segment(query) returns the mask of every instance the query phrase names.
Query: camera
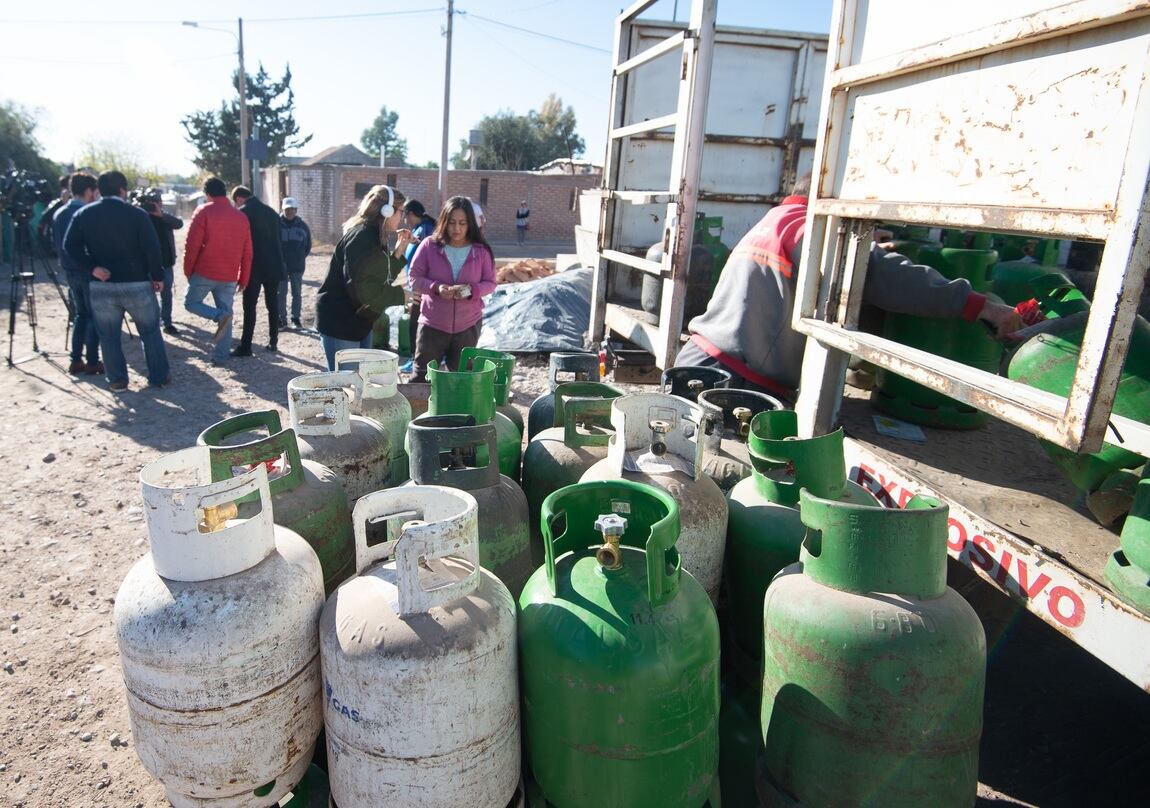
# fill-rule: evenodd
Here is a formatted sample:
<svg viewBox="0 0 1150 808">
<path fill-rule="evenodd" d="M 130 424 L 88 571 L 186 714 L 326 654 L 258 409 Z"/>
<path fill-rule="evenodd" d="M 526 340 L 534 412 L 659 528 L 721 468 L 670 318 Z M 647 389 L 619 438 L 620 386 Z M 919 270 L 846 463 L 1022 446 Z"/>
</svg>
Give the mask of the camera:
<svg viewBox="0 0 1150 808">
<path fill-rule="evenodd" d="M 37 176 L 26 170 L 12 169 L 0 175 L 0 213 L 6 213 L 17 222 L 27 222 L 34 216 L 36 203 L 48 204 L 57 196 L 52 184 L 42 177 Z"/>
<path fill-rule="evenodd" d="M 162 210 L 162 192 L 157 188 L 153 187 L 149 187 L 145 189 L 137 189 L 130 192 L 129 197 L 129 201 L 149 213 L 153 213 Z"/>
</svg>

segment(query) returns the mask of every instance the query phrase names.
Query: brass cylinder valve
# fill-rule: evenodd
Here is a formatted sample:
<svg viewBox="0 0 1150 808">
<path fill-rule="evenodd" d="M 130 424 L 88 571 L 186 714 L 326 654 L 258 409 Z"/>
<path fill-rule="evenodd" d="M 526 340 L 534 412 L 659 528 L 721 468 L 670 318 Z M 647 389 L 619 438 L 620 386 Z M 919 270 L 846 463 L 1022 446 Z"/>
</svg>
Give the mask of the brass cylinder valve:
<svg viewBox="0 0 1150 808">
<path fill-rule="evenodd" d="M 616 514 L 603 514 L 598 516 L 594 524 L 596 529 L 601 533 L 603 540 L 601 545 L 594 547 L 596 559 L 604 568 L 611 570 L 619 569 L 622 565 L 622 554 L 620 544 L 620 540 L 626 528 L 627 520 Z"/>
</svg>

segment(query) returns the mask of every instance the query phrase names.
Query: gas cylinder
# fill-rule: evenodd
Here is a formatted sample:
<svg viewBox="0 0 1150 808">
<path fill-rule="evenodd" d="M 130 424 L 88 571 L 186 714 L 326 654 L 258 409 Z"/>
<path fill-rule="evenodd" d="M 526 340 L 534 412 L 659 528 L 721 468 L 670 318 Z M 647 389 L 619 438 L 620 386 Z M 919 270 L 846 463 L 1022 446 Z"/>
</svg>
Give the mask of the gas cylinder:
<svg viewBox="0 0 1150 808">
<path fill-rule="evenodd" d="M 713 602 L 717 602 L 727 532 L 728 512 L 726 499 L 715 483 L 703 473 L 703 445 L 700 434 L 705 421 L 702 407 L 675 396 L 655 393 L 622 396 L 612 401 L 611 421 L 615 431 L 608 444 L 607 457 L 593 465 L 581 478 L 582 482 L 619 478 L 652 484 L 669 492 L 679 505 L 681 531 L 676 545 L 683 561 L 683 567 L 699 581 Z"/>
<path fill-rule="evenodd" d="M 494 390 L 496 409 L 513 423 L 521 436 L 525 433 L 525 426 L 522 414 L 518 408 L 510 402 L 510 388 L 515 366 L 515 358 L 512 354 L 496 350 L 468 347 L 461 350 L 461 366 L 466 369 L 477 367 L 475 359 L 487 359 L 495 365 Z"/>
<path fill-rule="evenodd" d="M 991 271 L 992 290 L 1006 303 L 1013 306 L 1024 301 L 1039 297 L 1043 292 L 1039 280 L 1044 284 L 1049 283 L 1052 277 L 1067 285 L 1073 285 L 1070 279 L 1062 270 L 1029 261 L 1010 260 L 1012 261 L 1000 261 L 994 265 Z"/>
<path fill-rule="evenodd" d="M 616 387 L 599 382 L 568 382 L 556 386 L 554 411 L 556 424 L 539 432 L 528 442 L 523 461 L 523 489 L 528 501 L 533 564 L 537 567 L 543 562 L 542 535 L 539 522 L 543 501 L 549 494 L 562 487 L 578 482 L 585 471 L 606 457 L 608 440 L 613 432 L 610 422 L 610 400 L 623 394 Z"/>
<path fill-rule="evenodd" d="M 476 424 L 491 423 L 497 428 L 499 472 L 517 482 L 520 478 L 520 466 L 522 450 L 522 436 L 510 420 L 496 410 L 493 390 L 495 365 L 485 358 L 472 363 L 476 369 L 453 372 L 440 368 L 437 362 L 430 362 L 427 371 L 431 391 L 426 414 L 435 415 L 461 414 L 473 416 Z"/>
<path fill-rule="evenodd" d="M 713 388 L 699 393 L 697 401 L 708 416 L 704 430 L 704 472 L 727 494 L 738 482 L 751 474 L 751 467 L 748 455 L 747 444 L 752 418 L 761 412 L 786 409 L 786 405 L 778 399 L 761 392 L 732 388 Z"/>
<path fill-rule="evenodd" d="M 527 426 L 527 436 L 529 440 L 539 432 L 554 425 L 554 392 L 560 383 L 571 381 L 600 381 L 600 366 L 598 354 L 589 352 L 554 352 L 550 354 L 548 380 L 549 390 L 534 401 L 529 408 Z"/>
<path fill-rule="evenodd" d="M 729 520 L 725 577 L 732 645 L 730 659 L 743 681 L 755 681 L 759 674 L 762 649 L 762 604 L 769 582 L 782 569 L 798 560 L 805 531 L 798 512 L 799 492 L 803 487 L 820 496 L 860 505 L 879 506 L 872 494 L 846 478 L 842 430 L 807 439 L 797 439 L 797 417 L 794 411 L 779 410 L 760 413 L 753 418 L 747 444 L 753 476 L 738 483 L 728 495 Z"/>
<path fill-rule="evenodd" d="M 883 337 L 995 374 L 998 372 L 1003 349 L 981 322 L 966 322 L 959 318 L 927 318 L 887 312 L 884 319 Z M 904 421 L 935 427 L 955 429 L 973 429 L 985 424 L 990 416 L 978 409 L 880 368 L 870 402 L 878 409 Z M 997 259 L 996 251 L 925 247 L 919 251 L 917 262 L 932 266 L 948 279 L 967 278 L 973 290 L 997 300 L 989 291 L 988 271 Z"/>
<path fill-rule="evenodd" d="M 497 434 L 494 424 L 475 424 L 472 415 L 426 415 L 412 421 L 409 427 L 412 464 L 412 480 L 408 485 L 438 485 L 467 491 L 476 499 L 478 506 L 478 535 L 480 563 L 506 585 L 513 598 L 517 598 L 526 580 L 536 567 L 532 564 L 527 499 L 516 482 L 499 472 L 497 461 Z"/>
<path fill-rule="evenodd" d="M 374 420 L 351 414 L 349 390 L 358 387 L 359 379 L 355 372 L 342 372 L 305 374 L 288 381 L 289 413 L 291 424 L 297 435 L 301 457 L 326 465 L 343 484 L 350 508 L 364 494 L 387 487 L 390 476 L 390 441 L 384 429 Z"/>
<path fill-rule="evenodd" d="M 373 420 L 384 429 L 389 441 L 390 470 L 387 487 L 400 484 L 409 478 L 408 459 L 403 445 L 407 427 L 412 418 L 412 408 L 408 400 L 398 392 L 398 356 L 390 351 L 366 349 L 346 349 L 335 352 L 336 370 L 354 370 L 359 381 L 351 402 L 351 413 Z M 354 369 L 344 365 L 356 365 Z"/>
<path fill-rule="evenodd" d="M 394 806 L 504 808 L 516 790 L 520 776 L 520 743 L 515 604 L 505 586 L 478 564 L 476 500 L 467 492 L 436 486 L 407 486 L 376 492 L 361 499 L 354 510 L 357 576 L 341 586 L 324 607 L 319 630 L 324 682 L 323 714 L 326 728 L 330 786 L 334 803 L 343 808 Z M 388 541 L 368 547 L 366 522 L 386 522 Z"/>
<path fill-rule="evenodd" d="M 1068 330 L 1035 336 L 1023 343 L 1010 360 L 1007 373 L 1009 378 L 1057 395 L 1068 396 L 1075 372 L 1085 329 L 1084 321 Z M 1112 413 L 1144 422 L 1150 420 L 1150 324 L 1136 316 L 1131 334 L 1128 351 L 1114 400 Z M 1098 453 L 1079 455 L 1042 440 L 1043 448 L 1066 477 L 1082 492 L 1093 492 L 1113 473 L 1124 468 L 1135 468 L 1145 463 L 1145 458 L 1115 444 L 1106 442 Z M 1088 309 L 1088 303 L 1073 291 L 1059 292 L 1059 298 L 1041 300 L 1043 310 L 1052 309 L 1061 316 Z M 1107 439 L 1115 434 L 1108 430 Z"/>
<path fill-rule="evenodd" d="M 543 504 L 546 564 L 530 578 L 519 600 L 519 635 L 525 735 L 531 771 L 548 802 L 563 808 L 603 808 L 607 806 L 698 808 L 717 790 L 719 687 L 719 632 L 714 610 L 700 584 L 683 570 L 674 545 L 678 534 L 678 506 L 669 494 L 652 486 L 618 480 L 571 485 L 552 493 Z"/>
<path fill-rule="evenodd" d="M 1105 569 L 1106 578 L 1117 594 L 1144 614 L 1150 615 L 1150 465 L 1143 472 L 1143 477 L 1137 484 L 1132 503 L 1121 532 L 1120 547 L 1112 553 Z"/>
<path fill-rule="evenodd" d="M 162 783 L 167 799 L 177 808 L 272 806 L 304 777 L 322 723 L 317 623 L 323 603 L 323 576 L 314 550 L 296 533 L 274 524 L 266 467 L 262 464 L 212 483 L 208 447 L 198 446 L 156 459 L 144 467 L 140 475 L 150 552 L 130 569 L 115 598 L 114 616 L 134 743 L 143 766 Z M 261 506 L 250 518 L 236 518 L 240 502 L 254 495 Z"/>
<path fill-rule="evenodd" d="M 282 428 L 278 413 L 272 410 L 247 413 L 223 420 L 205 429 L 197 438 L 197 444 L 209 446 L 212 479 L 219 481 L 259 464 L 267 464 L 274 522 L 293 531 L 305 539 L 317 554 L 323 571 L 325 596 L 354 573 L 354 542 L 350 512 L 344 488 L 331 470 L 321 464 L 301 458 L 295 431 Z M 259 510 L 259 499 L 253 496 L 239 504 L 239 518 L 252 518 Z M 247 433 L 256 433 L 266 431 L 268 436 L 241 443 L 228 443 L 228 439 Z"/>
<path fill-rule="evenodd" d="M 289 793 L 284 795 L 276 805 L 282 808 L 330 808 L 328 780 L 324 771 L 313 763 L 308 769 L 303 778 Z"/>
<path fill-rule="evenodd" d="M 389 316 L 385 311 L 380 313 L 379 317 L 374 322 L 372 328 L 372 337 L 371 341 L 372 349 L 385 349 L 390 347 L 390 337 L 391 325 Z"/>
<path fill-rule="evenodd" d="M 706 390 L 728 387 L 732 378 L 729 372 L 721 368 L 698 366 L 676 366 L 665 369 L 661 375 L 660 392 L 678 396 L 693 402 L 697 401 L 699 394 Z"/>
<path fill-rule="evenodd" d="M 818 497 L 803 489 L 799 506 L 806 530 L 800 562 L 785 568 L 773 581 L 766 595 L 763 614 L 764 651 L 760 724 L 764 743 L 764 775 L 757 784 L 765 804 L 891 806 L 973 806 L 976 797 L 986 655 L 985 634 L 976 612 L 946 584 L 948 508 L 935 500 L 915 496 L 903 510 L 864 506 Z"/>
</svg>

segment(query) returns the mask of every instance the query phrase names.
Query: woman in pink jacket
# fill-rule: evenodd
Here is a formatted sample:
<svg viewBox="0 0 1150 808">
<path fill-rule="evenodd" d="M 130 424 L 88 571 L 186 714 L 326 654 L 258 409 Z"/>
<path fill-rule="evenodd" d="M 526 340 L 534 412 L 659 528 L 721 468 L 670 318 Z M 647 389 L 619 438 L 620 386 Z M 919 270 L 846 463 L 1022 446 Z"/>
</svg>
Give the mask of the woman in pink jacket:
<svg viewBox="0 0 1150 808">
<path fill-rule="evenodd" d="M 433 235 L 421 243 L 413 256 L 409 269 L 412 288 L 421 298 L 415 349 L 413 382 L 426 381 L 426 368 L 430 361 L 444 361 L 450 371 L 458 370 L 462 349 L 478 344 L 484 305 L 482 299 L 496 288 L 493 252 L 481 233 L 469 199 L 460 195 L 448 200 L 440 214 Z"/>
</svg>

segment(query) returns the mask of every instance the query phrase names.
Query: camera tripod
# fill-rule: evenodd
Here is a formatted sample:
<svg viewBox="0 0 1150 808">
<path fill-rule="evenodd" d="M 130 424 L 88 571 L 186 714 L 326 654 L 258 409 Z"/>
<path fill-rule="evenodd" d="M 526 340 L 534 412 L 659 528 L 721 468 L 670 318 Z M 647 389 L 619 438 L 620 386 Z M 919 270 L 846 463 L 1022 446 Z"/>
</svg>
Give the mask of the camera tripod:
<svg viewBox="0 0 1150 808">
<path fill-rule="evenodd" d="M 27 359 L 13 360 L 13 352 L 17 318 L 22 298 L 27 300 L 27 313 L 32 336 L 34 354 L 47 355 L 39 347 L 36 329 L 38 324 L 35 291 L 35 278 L 37 263 L 42 267 L 54 286 L 68 313 L 68 320 L 65 336 L 65 350 L 68 345 L 69 333 L 76 313 L 73 302 L 65 291 L 57 273 L 50 263 L 36 253 L 36 243 L 32 235 L 30 221 L 24 217 L 14 219 L 14 237 L 10 284 L 7 365 L 11 367 Z"/>
</svg>

